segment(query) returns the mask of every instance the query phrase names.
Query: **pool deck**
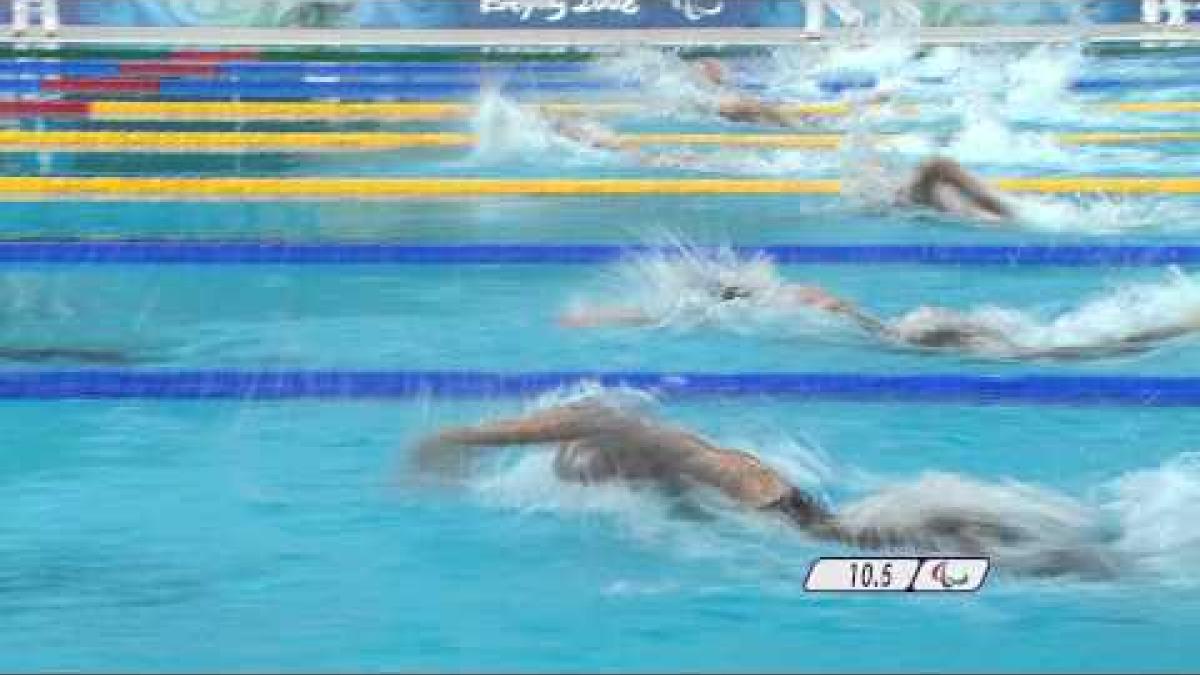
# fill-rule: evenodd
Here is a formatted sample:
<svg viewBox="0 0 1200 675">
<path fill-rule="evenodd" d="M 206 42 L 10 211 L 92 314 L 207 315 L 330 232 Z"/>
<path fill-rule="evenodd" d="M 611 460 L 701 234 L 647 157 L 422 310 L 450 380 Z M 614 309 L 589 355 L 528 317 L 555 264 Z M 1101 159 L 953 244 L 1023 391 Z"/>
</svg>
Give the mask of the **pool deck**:
<svg viewBox="0 0 1200 675">
<path fill-rule="evenodd" d="M 770 28 L 602 29 L 371 29 L 326 29 L 203 27 L 64 27 L 54 37 L 44 37 L 36 27 L 24 36 L 0 35 L 0 43 L 39 45 L 56 44 L 159 45 L 251 46 L 432 47 L 542 47 L 615 48 L 644 45 L 667 46 L 721 45 L 781 45 L 825 39 L 851 39 L 856 35 L 870 35 L 872 29 L 834 29 L 818 32 L 801 29 Z M 919 41 L 929 44 L 1069 42 L 1079 40 L 1094 42 L 1200 42 L 1200 25 L 1176 26 L 1127 23 L 1123 24 L 942 27 L 924 27 L 918 31 Z"/>
</svg>

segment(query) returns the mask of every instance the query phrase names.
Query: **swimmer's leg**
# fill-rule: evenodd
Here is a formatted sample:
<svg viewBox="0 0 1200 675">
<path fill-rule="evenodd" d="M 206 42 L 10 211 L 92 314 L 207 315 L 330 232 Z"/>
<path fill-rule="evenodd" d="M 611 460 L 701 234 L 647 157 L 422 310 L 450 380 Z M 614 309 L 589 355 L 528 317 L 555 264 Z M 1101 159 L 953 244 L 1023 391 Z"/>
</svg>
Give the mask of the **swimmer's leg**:
<svg viewBox="0 0 1200 675">
<path fill-rule="evenodd" d="M 1200 311 L 1194 311 L 1185 316 L 1174 325 L 1141 331 L 1125 338 L 1124 342 L 1143 344 L 1167 340 L 1200 332 Z"/>
<path fill-rule="evenodd" d="M 1158 343 L 1200 332 L 1200 316 L 1194 320 L 1172 326 L 1162 327 L 1140 331 L 1108 343 L 1073 347 L 1063 347 L 1034 351 L 1024 354 L 1029 357 L 1067 360 L 1076 359 L 1091 359 L 1134 354 L 1150 350 Z"/>
<path fill-rule="evenodd" d="M 958 214 L 962 209 L 949 204 L 938 195 L 938 186 L 948 186 L 958 191 L 968 198 L 976 208 L 996 218 L 1007 220 L 1013 217 L 1013 211 L 998 192 L 967 171 L 956 161 L 943 157 L 934 157 L 921 164 L 909 188 L 909 199 L 915 203 Z"/>
<path fill-rule="evenodd" d="M 1152 349 L 1158 343 L 1173 339 L 1200 333 L 1200 312 L 1194 312 L 1173 325 L 1142 330 L 1109 342 L 1079 346 L 1055 347 L 1025 352 L 1022 356 L 1037 358 L 1060 359 L 1066 360 L 1098 358 L 1134 354 Z"/>
</svg>

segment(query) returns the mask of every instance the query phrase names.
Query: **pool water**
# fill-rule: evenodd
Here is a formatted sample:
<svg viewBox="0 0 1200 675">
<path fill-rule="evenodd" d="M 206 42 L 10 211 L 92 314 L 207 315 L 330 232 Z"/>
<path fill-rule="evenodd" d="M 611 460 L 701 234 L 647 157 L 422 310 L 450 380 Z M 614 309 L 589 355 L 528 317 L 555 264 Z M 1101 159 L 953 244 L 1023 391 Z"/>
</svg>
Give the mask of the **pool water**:
<svg viewBox="0 0 1200 675">
<path fill-rule="evenodd" d="M 1066 496 L 1094 518 L 1127 565 L 1114 580 L 1030 579 L 1000 571 L 975 595 L 812 595 L 802 589 L 812 560 L 853 551 L 805 538 L 752 515 L 718 508 L 690 514 L 664 495 L 628 485 L 585 489 L 556 481 L 546 453 L 505 453 L 456 490 L 415 484 L 408 466 L 412 444 L 437 428 L 528 410 L 530 398 L 357 400 L 10 400 L 0 403 L 8 443 L 0 458 L 0 497 L 11 515 L 0 522 L 0 669 L 124 670 L 913 671 L 1189 671 L 1200 662 L 1200 542 L 1193 526 L 1200 514 L 1200 416 L 1184 407 L 836 402 L 772 396 L 665 397 L 649 405 L 656 413 L 733 447 L 746 447 L 836 505 L 938 472 L 970 495 L 978 482 L 1016 481 Z M 559 313 L 581 301 L 662 302 L 680 291 L 668 261 L 633 257 L 613 264 L 300 265 L 10 264 L 0 271 L 0 335 L 4 344 L 118 348 L 146 369 L 232 370 L 786 372 L 896 374 L 1194 375 L 1200 367 L 1198 342 L 1184 337 L 1140 354 L 1075 363 L 1019 362 L 887 348 L 818 317 L 780 323 L 753 310 L 648 329 L 572 330 L 557 325 Z M 878 213 L 830 196 L 481 197 L 391 202 L 29 201 L 4 204 L 1 238 L 502 244 L 829 245 L 833 244 L 1174 245 L 1193 241 L 1198 204 L 1189 196 L 1026 198 L 1030 218 L 1003 230 L 914 212 Z M 864 123 L 911 137 L 894 153 L 902 164 L 938 149 L 989 175 L 1193 175 L 1199 154 L 1195 143 L 1078 147 L 1049 144 L 1040 130 L 1197 130 L 1194 115 L 1098 112 L 1103 101 L 1191 100 L 1197 87 L 1066 92 L 1064 77 L 1186 77 L 1193 55 L 1084 56 L 1073 52 L 947 54 L 907 61 L 882 50 L 855 65 L 895 79 L 941 67 L 950 83 L 906 85 L 901 96 L 921 102 L 921 115 L 885 114 Z M 431 124 L 368 123 L 311 125 L 322 130 L 486 130 L 486 151 L 414 149 L 382 153 L 168 154 L 11 153 L 0 156 L 3 175 L 241 176 L 637 177 L 679 176 L 834 177 L 847 175 L 837 152 L 714 149 L 702 170 L 656 171 L 543 136 L 502 101 L 489 101 L 494 118 Z M 1102 332 L 1200 308 L 1200 287 L 1185 268 L 815 264 L 775 266 L 778 278 L 821 284 L 886 317 L 926 304 L 1016 313 L 1041 340 L 1053 340 L 1054 317 L 1077 312 L 1068 330 Z M 668 113 L 609 120 L 624 130 L 763 131 Z M 22 122 L 25 128 L 296 129 L 288 124 L 56 122 Z M 784 96 L 800 90 L 795 56 L 785 54 L 741 65 Z M 71 370 L 71 364 L 16 364 L 8 368 Z"/>
</svg>

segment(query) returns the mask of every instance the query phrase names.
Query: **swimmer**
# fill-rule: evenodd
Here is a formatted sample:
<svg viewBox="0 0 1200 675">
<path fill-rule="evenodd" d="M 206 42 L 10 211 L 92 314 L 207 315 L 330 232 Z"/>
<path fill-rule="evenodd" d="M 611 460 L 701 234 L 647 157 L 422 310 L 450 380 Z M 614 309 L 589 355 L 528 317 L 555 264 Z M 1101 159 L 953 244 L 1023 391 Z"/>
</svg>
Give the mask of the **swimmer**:
<svg viewBox="0 0 1200 675">
<path fill-rule="evenodd" d="M 922 163 L 895 197 L 898 205 L 914 205 L 928 207 L 948 214 L 995 223 L 1009 222 L 1015 218 L 1014 211 L 1006 196 L 969 172 L 957 162 L 945 157 L 932 157 Z"/>
<path fill-rule="evenodd" d="M 843 174 L 843 189 L 857 201 L 882 207 L 911 206 L 925 207 L 951 215 L 994 224 L 1008 223 L 1017 218 L 1011 198 L 968 171 L 958 161 L 942 156 L 933 156 L 926 159 L 908 177 L 900 178 L 900 171 L 890 167 L 875 145 L 876 139 L 867 134 L 849 133 L 843 145 L 844 157 L 854 160 Z"/>
<path fill-rule="evenodd" d="M 789 483 L 785 477 L 749 452 L 719 446 L 688 430 L 594 400 L 552 407 L 518 418 L 447 429 L 421 441 L 415 452 L 415 466 L 423 474 L 462 475 L 483 448 L 551 443 L 554 447 L 554 472 L 562 480 L 587 486 L 616 480 L 647 483 L 683 494 L 694 488 L 715 490 L 736 506 L 785 521 L 813 538 L 869 550 L 908 550 L 919 553 L 989 556 L 1015 550 L 1037 550 L 1036 561 L 1026 555 L 1017 571 L 1039 576 L 1072 575 L 1103 578 L 1113 575 L 1114 563 L 1083 536 L 1056 536 L 1014 515 L 984 508 L 961 508 L 952 504 L 919 508 L 900 522 L 892 514 L 866 519 L 853 505 L 840 516 L 811 495 Z"/>
<path fill-rule="evenodd" d="M 1050 346 L 1023 344 L 1000 326 L 949 308 L 930 306 L 922 306 L 892 319 L 879 318 L 863 310 L 850 301 L 836 296 L 825 289 L 809 285 L 782 283 L 773 287 L 753 289 L 732 284 L 715 284 L 710 291 L 713 305 L 728 303 L 751 302 L 776 310 L 819 311 L 846 318 L 868 335 L 886 344 L 933 352 L 954 352 L 987 358 L 1011 360 L 1084 360 L 1144 352 L 1163 342 L 1200 332 L 1200 313 L 1185 314 L 1170 322 L 1150 328 L 1132 330 L 1126 334 L 1077 344 Z M 610 326 L 639 327 L 656 325 L 663 319 L 639 307 L 627 306 L 606 306 L 574 309 L 561 316 L 558 323 L 566 328 L 590 328 Z"/>
<path fill-rule="evenodd" d="M 127 365 L 136 363 L 136 359 L 121 351 L 102 349 L 73 348 L 35 347 L 30 348 L 10 347 L 0 347 L 0 360 L 27 363 L 70 362 L 94 365 Z"/>
<path fill-rule="evenodd" d="M 877 332 L 887 329 L 884 323 L 861 310 L 851 302 L 836 296 L 825 289 L 817 286 L 789 283 L 779 284 L 771 288 L 754 288 L 733 283 L 715 283 L 708 290 L 714 303 L 730 303 L 742 301 L 762 302 L 776 309 L 813 309 L 847 317 L 870 331 Z M 570 328 L 588 328 L 610 326 L 649 326 L 659 322 L 659 318 L 640 308 L 628 306 L 609 306 L 576 309 L 560 316 L 559 325 Z"/>
<path fill-rule="evenodd" d="M 692 64 L 691 70 L 698 87 L 707 93 L 711 100 L 695 106 L 702 109 L 708 108 L 717 115 L 729 121 L 768 125 L 791 129 L 822 125 L 815 115 L 787 110 L 784 106 L 766 101 L 739 91 L 731 86 L 729 72 L 725 65 L 715 58 L 702 58 Z"/>
<path fill-rule="evenodd" d="M 543 116 L 551 131 L 563 137 L 580 144 L 594 149 L 611 151 L 639 164 L 659 168 L 699 168 L 703 166 L 703 160 L 698 154 L 688 152 L 654 153 L 646 152 L 631 140 L 623 138 L 613 130 L 593 120 L 543 112 Z"/>
<path fill-rule="evenodd" d="M 789 110 L 783 105 L 772 103 L 737 90 L 730 85 L 729 72 L 725 65 L 715 58 L 702 58 L 692 64 L 691 71 L 699 89 L 706 92 L 711 100 L 697 103 L 693 107 L 709 110 L 728 121 L 769 125 L 790 129 L 823 126 L 823 122 L 817 115 Z M 892 97 L 893 93 L 882 89 L 855 100 L 855 104 L 872 104 L 884 102 Z"/>
</svg>

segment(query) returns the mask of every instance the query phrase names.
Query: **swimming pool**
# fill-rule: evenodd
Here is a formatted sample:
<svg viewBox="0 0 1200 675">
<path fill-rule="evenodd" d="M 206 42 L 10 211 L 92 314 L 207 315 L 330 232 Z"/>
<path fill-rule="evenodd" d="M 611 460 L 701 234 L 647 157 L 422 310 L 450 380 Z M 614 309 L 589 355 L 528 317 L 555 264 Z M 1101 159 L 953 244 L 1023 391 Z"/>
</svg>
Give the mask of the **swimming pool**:
<svg viewBox="0 0 1200 675">
<path fill-rule="evenodd" d="M 147 196 L 120 182 L 101 200 L 38 184 L 38 197 L 11 193 L 0 229 L 4 344 L 116 350 L 128 364 L 10 363 L 0 380 L 9 444 L 0 459 L 0 490 L 11 515 L 0 524 L 0 654 L 5 669 L 649 670 L 1190 670 L 1197 662 L 1200 473 L 1195 406 L 1162 396 L 1090 400 L 1091 378 L 1120 378 L 1121 386 L 1197 373 L 1200 353 L 1187 337 L 1134 355 L 1075 362 L 1012 361 L 884 347 L 827 320 L 782 321 L 751 310 L 637 330 L 574 331 L 557 325 L 559 313 L 581 299 L 659 301 L 680 291 L 671 247 L 800 247 L 822 262 L 776 263 L 774 275 L 822 284 L 887 317 L 923 304 L 1018 311 L 1033 339 L 1055 340 L 1054 317 L 1079 310 L 1061 331 L 1102 333 L 1200 305 L 1200 285 L 1163 264 L 1039 264 L 1039 254 L 1190 246 L 1198 208 L 1194 195 L 1028 195 L 1022 224 L 998 229 L 915 212 L 878 213 L 830 195 L 759 194 L 495 195 L 380 200 L 374 193 L 316 201 L 247 193 L 245 199 L 199 196 L 194 183 Z M 1115 581 L 1031 580 L 1001 573 L 973 596 L 806 595 L 803 578 L 814 557 L 849 553 L 735 511 L 683 518 L 665 497 L 637 488 L 582 489 L 557 482 L 545 455 L 514 455 L 456 491 L 414 486 L 402 479 L 412 443 L 441 426 L 521 411 L 540 398 L 569 397 L 574 381 L 608 373 L 665 373 L 656 410 L 729 445 L 748 448 L 836 504 L 931 471 L 954 474 L 960 499 L 980 481 L 1016 480 L 1066 494 L 1094 513 L 1130 564 Z M 907 163 L 940 149 L 988 176 L 1192 177 L 1198 154 L 1195 140 L 1060 145 L 1046 131 L 1198 131 L 1193 113 L 1121 111 L 1114 103 L 1193 101 L 1192 52 L 1089 56 L 1071 50 L 940 52 L 913 59 L 883 49 L 830 54 L 801 71 L 804 54 L 785 52 L 739 64 L 739 72 L 780 98 L 829 99 L 801 74 L 884 77 L 898 90 L 898 105 L 860 122 L 874 132 L 902 134 L 893 151 Z M 700 169 L 651 169 L 547 136 L 505 100 L 487 98 L 481 114 L 422 120 L 232 120 L 24 117 L 13 131 L 403 132 L 480 133 L 481 143 L 371 151 L 93 152 L 77 145 L 0 154 L 2 176 L 160 178 L 362 178 L 637 179 L 825 179 L 852 176 L 837 151 L 698 146 Z M 624 58 L 659 107 L 604 118 L 625 132 L 765 133 L 668 108 L 672 73 L 650 54 Z M 767 375 L 888 377 L 889 395 L 779 392 Z M 990 247 L 1010 263 L 861 262 L 912 245 Z M 497 395 L 433 393 L 454 377 L 549 373 L 555 386 L 496 386 Z M 921 394 L 907 378 L 965 377 L 955 395 Z M 988 395 L 994 378 L 1036 378 L 1038 392 L 1071 391 L 1053 403 L 1019 386 Z M 769 383 L 753 391 L 701 387 L 701 376 L 725 374 Z M 631 100 L 633 88 L 572 91 L 571 99 Z M 363 376 L 417 383 L 372 396 Z M 588 65 L 548 81 L 596 83 L 601 76 Z M 391 259 L 329 248 L 349 244 L 393 251 Z M 167 383 L 138 389 L 130 374 L 162 374 Z M 1117 81 L 1115 86 L 1071 89 L 1070 80 Z M 297 375 L 278 389 L 265 381 L 280 371 Z M 1171 86 L 1137 87 L 1148 77 L 1177 79 Z M 828 117 L 821 130 L 840 134 L 845 119 Z M 305 263 L 309 250 L 346 252 Z M 212 378 L 245 376 L 222 390 Z M 632 245 L 668 253 L 621 254 Z M 563 97 L 524 90 L 512 98 Z M 198 372 L 208 384 L 179 384 Z"/>
</svg>

